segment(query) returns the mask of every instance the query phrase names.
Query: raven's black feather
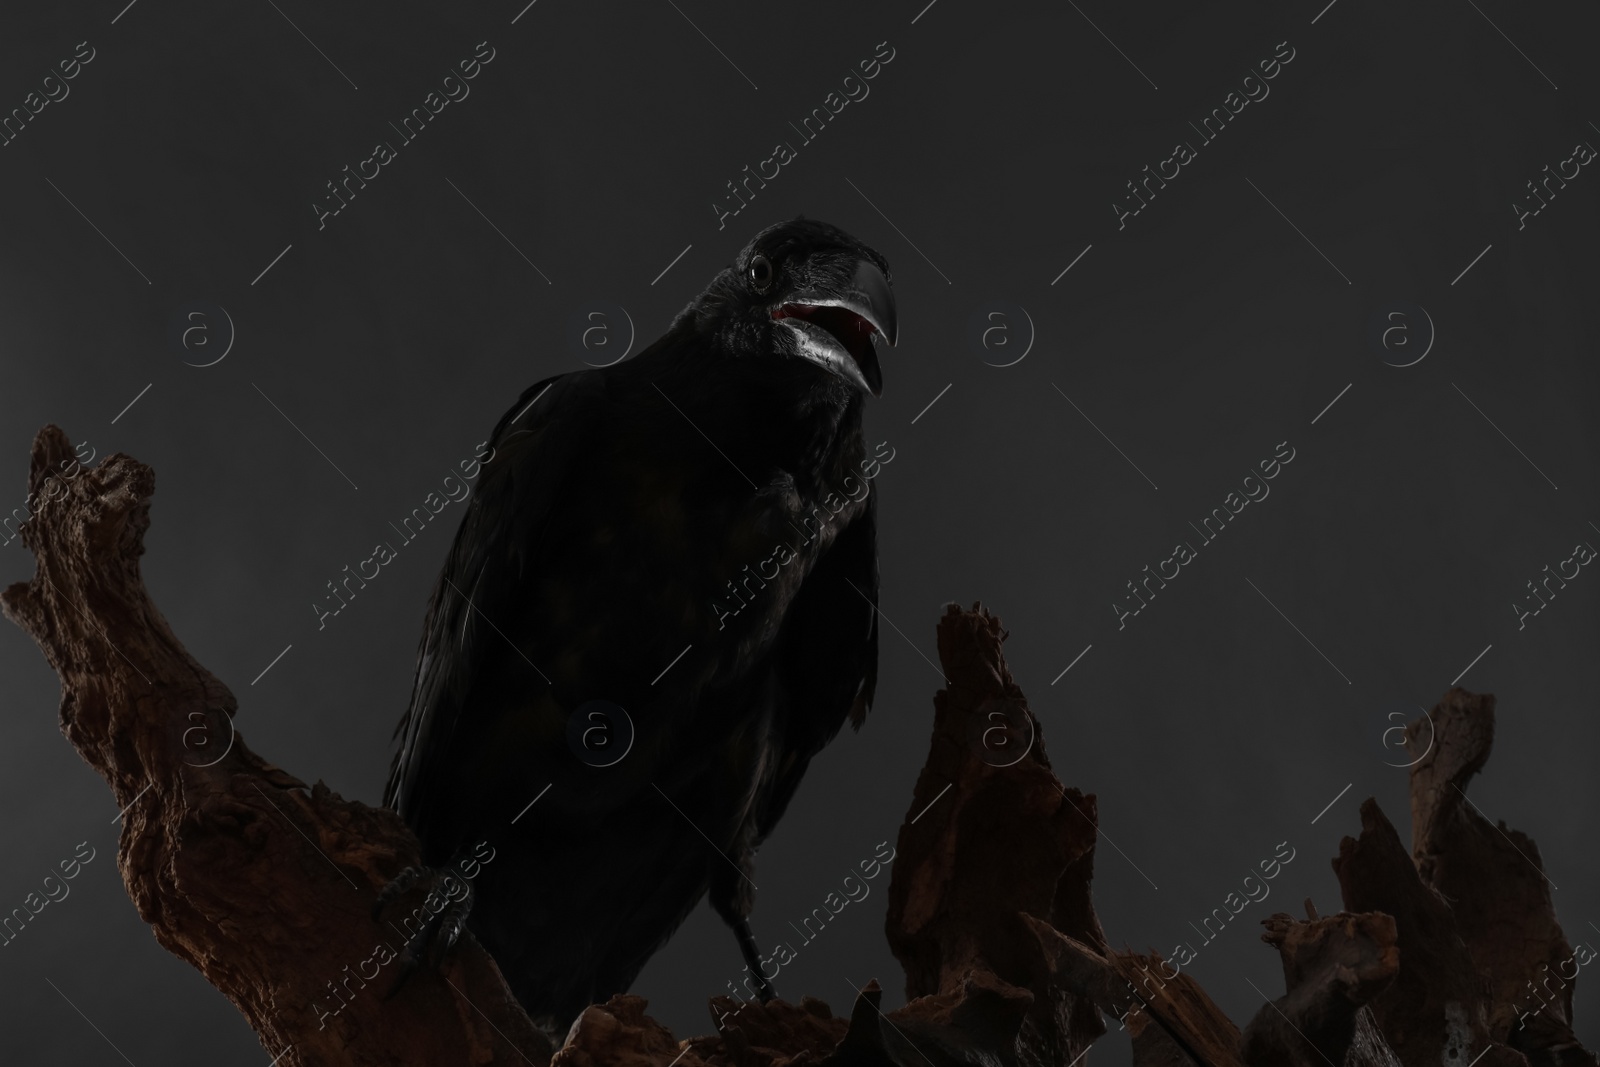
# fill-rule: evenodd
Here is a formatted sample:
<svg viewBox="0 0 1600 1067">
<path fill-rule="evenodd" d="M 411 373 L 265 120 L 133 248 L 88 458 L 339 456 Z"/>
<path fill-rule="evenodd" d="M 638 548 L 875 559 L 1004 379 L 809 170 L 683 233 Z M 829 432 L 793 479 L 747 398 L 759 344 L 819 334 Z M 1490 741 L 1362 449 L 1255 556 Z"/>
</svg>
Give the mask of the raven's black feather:
<svg viewBox="0 0 1600 1067">
<path fill-rule="evenodd" d="M 492 953 L 529 1013 L 562 1027 L 587 1005 L 624 989 L 709 888 L 717 912 L 735 927 L 750 914 L 754 849 L 774 830 L 811 760 L 852 716 L 858 727 L 874 694 L 877 657 L 875 503 L 862 427 L 863 385 L 876 371 L 839 365 L 848 337 L 832 348 L 815 323 L 781 322 L 783 306 L 803 317 L 812 301 L 830 305 L 827 329 L 846 318 L 893 338 L 894 318 L 883 257 L 831 226 L 799 219 L 762 232 L 649 349 L 618 365 L 559 376 L 530 386 L 494 428 L 492 447 L 430 602 L 415 680 L 385 798 L 418 833 L 431 866 L 484 839 L 496 854 L 479 872 L 468 926 Z M 567 741 L 568 717 L 591 699 L 624 707 L 636 732 L 629 754 L 600 769 L 579 759 Z M 775 277 L 763 291 L 751 281 L 753 256 L 767 256 Z"/>
</svg>

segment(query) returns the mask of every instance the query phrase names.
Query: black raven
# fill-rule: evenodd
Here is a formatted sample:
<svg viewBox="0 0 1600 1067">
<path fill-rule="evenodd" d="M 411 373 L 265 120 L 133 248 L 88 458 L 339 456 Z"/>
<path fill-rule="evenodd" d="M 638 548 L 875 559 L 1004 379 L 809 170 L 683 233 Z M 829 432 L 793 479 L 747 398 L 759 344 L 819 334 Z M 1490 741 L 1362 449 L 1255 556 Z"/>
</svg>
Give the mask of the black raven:
<svg viewBox="0 0 1600 1067">
<path fill-rule="evenodd" d="M 629 361 L 536 382 L 497 423 L 485 465 L 430 601 L 415 679 L 385 797 L 421 838 L 424 863 L 435 873 L 484 840 L 495 850 L 461 898 L 415 938 L 407 960 L 437 960 L 466 926 L 491 953 L 532 1018 L 562 1029 L 586 1006 L 623 991 L 708 890 L 713 908 L 734 930 L 751 973 L 761 976 L 760 954 L 749 926 L 754 851 L 775 828 L 810 762 L 848 719 L 859 729 L 874 697 L 878 646 L 874 460 L 862 435 L 863 394 L 882 392 L 875 341 L 895 342 L 896 312 L 885 258 L 836 227 L 804 217 L 762 230 L 675 318 L 665 335 Z M 568 738 L 594 732 L 617 750 L 600 760 Z"/>
</svg>

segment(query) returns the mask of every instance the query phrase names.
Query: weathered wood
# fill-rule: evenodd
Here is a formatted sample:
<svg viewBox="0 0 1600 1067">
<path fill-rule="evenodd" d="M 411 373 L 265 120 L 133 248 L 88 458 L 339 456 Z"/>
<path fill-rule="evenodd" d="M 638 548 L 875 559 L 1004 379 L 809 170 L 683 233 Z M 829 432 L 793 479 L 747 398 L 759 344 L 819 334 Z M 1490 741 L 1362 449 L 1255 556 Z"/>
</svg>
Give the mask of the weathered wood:
<svg viewBox="0 0 1600 1067">
<path fill-rule="evenodd" d="M 1359 838 L 1344 837 L 1334 864 L 1347 910 L 1357 912 L 1380 911 L 1392 916 L 1397 928 L 1399 967 L 1392 984 L 1371 1001 L 1373 1013 L 1388 1044 L 1405 1064 L 1447 1064 L 1464 1055 L 1468 1063 L 1483 1053 L 1482 1067 L 1513 1067 L 1525 1063 L 1523 1057 L 1493 1040 L 1488 1023 L 1487 989 L 1459 932 L 1449 904 L 1433 889 L 1423 883 L 1394 828 L 1371 797 L 1361 807 L 1362 831 Z"/>
<path fill-rule="evenodd" d="M 1029 917 L 1028 922 L 1036 937 L 1046 965 L 1055 983 L 1091 1001 L 1104 1014 L 1115 1017 L 1132 1037 L 1136 1067 L 1161 1064 L 1193 1064 L 1208 1067 L 1240 1067 L 1240 1032 L 1193 978 L 1175 970 L 1169 975 L 1167 962 L 1157 953 L 1101 952 L 1096 948 L 1061 933 L 1044 922 Z"/>
<path fill-rule="evenodd" d="M 150 468 L 120 453 L 73 477 L 20 530 L 37 561 L 35 577 L 0 594 L 4 613 L 34 638 L 61 680 L 60 727 L 81 756 L 109 783 L 124 816 L 117 860 L 127 892 L 159 942 L 230 998 L 282 1065 L 545 1064 L 550 1047 L 510 994 L 493 960 L 469 938 L 439 972 L 418 972 L 392 1000 L 384 1001 L 399 964 L 379 962 L 379 946 L 402 947 L 398 931 L 369 917 L 377 889 L 420 855 L 416 840 L 395 813 L 340 798 L 319 783 L 312 788 L 253 753 L 232 727 L 238 704 L 230 690 L 190 656 L 150 598 L 138 568 L 156 482 Z M 51 425 L 39 433 L 33 446 L 30 491 L 74 460 L 68 437 Z"/>
<path fill-rule="evenodd" d="M 969 612 L 950 604 L 938 627 L 938 649 L 948 685 L 936 694 L 931 745 L 897 841 L 886 925 L 890 947 L 905 968 L 907 998 L 958 992 L 976 971 L 1033 994 L 1016 1047 L 1022 1067 L 1071 1062 L 1106 1029 L 1092 1000 L 1053 981 L 1028 919 L 1035 919 L 1064 934 L 1103 948 L 1105 941 L 1089 895 L 1098 822 L 1095 797 L 1062 786 L 1049 766 L 1042 730 L 1005 663 L 1001 647 L 1006 635 L 998 619 L 977 605 Z"/>
<path fill-rule="evenodd" d="M 1571 975 L 1584 962 L 1557 925 L 1540 857 L 1531 839 L 1479 814 L 1463 790 L 1485 763 L 1493 737 L 1493 699 L 1453 688 L 1428 719 L 1411 724 L 1413 856 L 1371 799 L 1361 807 L 1362 835 L 1344 839 L 1334 864 L 1348 912 L 1304 921 L 1273 915 L 1264 938 L 1281 952 L 1287 992 L 1262 1008 L 1243 1035 L 1189 974 L 1171 974 L 1160 956 L 1110 950 L 1090 893 L 1099 813 L 1095 797 L 1059 783 L 1046 756 L 1041 729 L 1003 659 L 1001 623 L 982 608 L 948 609 L 937 630 L 947 686 L 936 694 L 930 750 L 899 833 L 885 932 L 906 971 L 908 1004 L 885 1014 L 876 981 L 861 989 L 844 1019 L 810 996 L 797 1005 L 709 999 L 715 1032 L 681 1041 L 646 1014 L 644 999 L 623 994 L 583 1012 L 558 1051 L 514 1001 L 495 964 L 468 934 L 439 971 L 420 970 L 396 992 L 401 919 L 418 901 L 403 899 L 382 922 L 369 915 L 378 888 L 419 857 L 417 842 L 395 813 L 339 798 L 319 782 L 310 787 L 253 753 L 234 730 L 235 697 L 187 653 L 145 591 L 138 568 L 155 484 L 149 467 L 117 454 L 42 493 L 43 481 L 77 463 L 65 434 L 49 426 L 35 440 L 29 486 L 42 503 L 21 534 L 38 561 L 35 578 L 0 593 L 0 607 L 36 640 L 62 681 L 61 729 L 126 809 L 117 862 L 130 896 L 159 941 L 232 999 L 281 1065 L 529 1064 L 538 1067 L 1053 1067 L 1081 1062 L 1112 1016 L 1129 1030 L 1136 1067 L 1467 1067 L 1597 1067 L 1571 1034 Z"/>
<path fill-rule="evenodd" d="M 1585 943 L 1573 949 L 1556 917 L 1548 880 L 1537 845 L 1525 833 L 1488 822 L 1466 794 L 1469 782 L 1486 764 L 1494 738 L 1494 696 L 1452 688 L 1427 716 L 1408 725 L 1406 743 L 1415 761 L 1411 767 L 1412 855 L 1422 879 L 1449 901 L 1458 929 L 1487 988 L 1489 1029 L 1494 1039 L 1522 1051 L 1535 1067 L 1594 1067 L 1597 1059 L 1577 1041 L 1572 1029 L 1572 996 L 1581 965 L 1596 958 L 1595 948 Z"/>
<path fill-rule="evenodd" d="M 1343 914 L 1300 921 L 1283 912 L 1262 920 L 1266 930 L 1261 939 L 1279 949 L 1287 993 L 1262 1007 L 1243 1033 L 1244 1059 L 1251 1064 L 1286 1064 L 1295 1067 L 1382 1067 L 1397 1062 L 1364 1006 L 1389 985 L 1400 968 L 1395 919 L 1384 913 Z"/>
</svg>

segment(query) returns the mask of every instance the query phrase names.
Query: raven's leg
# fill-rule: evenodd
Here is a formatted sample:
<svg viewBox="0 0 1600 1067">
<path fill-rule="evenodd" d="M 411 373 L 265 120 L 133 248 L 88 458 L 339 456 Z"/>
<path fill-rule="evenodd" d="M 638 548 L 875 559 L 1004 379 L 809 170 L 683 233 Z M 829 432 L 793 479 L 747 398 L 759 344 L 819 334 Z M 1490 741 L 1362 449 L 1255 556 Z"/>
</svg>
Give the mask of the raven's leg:
<svg viewBox="0 0 1600 1067">
<path fill-rule="evenodd" d="M 377 919 L 388 906 L 420 883 L 430 887 L 421 905 L 409 914 L 415 929 L 407 936 L 407 931 L 394 927 L 408 939 L 399 956 L 400 966 L 396 980 L 383 999 L 388 999 L 396 994 L 415 970 L 424 965 L 432 969 L 438 968 L 463 931 L 475 897 L 472 881 L 457 871 L 470 854 L 462 848 L 444 868 L 416 866 L 406 868 L 381 890 L 372 910 L 373 919 Z"/>
<path fill-rule="evenodd" d="M 708 898 L 713 909 L 733 931 L 748 969 L 757 982 L 757 996 L 763 1004 L 776 996 L 770 979 L 762 973 L 760 949 L 749 925 L 748 917 L 753 907 L 753 883 L 749 880 L 753 857 L 748 849 L 738 848 L 734 854 L 739 862 L 736 867 L 720 864 L 712 865 Z"/>
<path fill-rule="evenodd" d="M 747 919 L 741 919 L 731 925 L 748 968 L 756 978 L 758 985 L 757 991 L 759 1000 L 763 1003 L 771 1001 L 775 995 L 772 983 L 761 973 L 759 948 Z"/>
</svg>

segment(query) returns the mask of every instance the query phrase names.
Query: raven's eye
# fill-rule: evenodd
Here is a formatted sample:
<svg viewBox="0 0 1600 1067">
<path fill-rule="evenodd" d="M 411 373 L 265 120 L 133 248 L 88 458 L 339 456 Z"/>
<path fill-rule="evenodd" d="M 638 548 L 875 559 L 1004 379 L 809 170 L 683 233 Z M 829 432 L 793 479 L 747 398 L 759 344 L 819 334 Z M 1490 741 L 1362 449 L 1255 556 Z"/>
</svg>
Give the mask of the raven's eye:
<svg viewBox="0 0 1600 1067">
<path fill-rule="evenodd" d="M 756 292 L 765 292 L 772 283 L 774 274 L 772 265 L 766 256 L 757 254 L 751 258 L 748 269 L 749 278 Z"/>
</svg>

